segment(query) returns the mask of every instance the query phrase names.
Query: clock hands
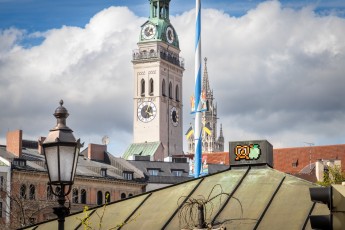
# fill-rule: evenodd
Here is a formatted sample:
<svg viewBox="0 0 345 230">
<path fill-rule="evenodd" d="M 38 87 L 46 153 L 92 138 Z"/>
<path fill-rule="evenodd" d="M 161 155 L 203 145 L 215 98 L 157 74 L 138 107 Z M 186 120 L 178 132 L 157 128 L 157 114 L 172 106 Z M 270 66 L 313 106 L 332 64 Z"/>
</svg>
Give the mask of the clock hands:
<svg viewBox="0 0 345 230">
<path fill-rule="evenodd" d="M 152 108 L 149 106 L 148 105 L 145 111 L 145 113 L 149 115 L 150 116 L 152 116 L 154 114 L 150 111 L 152 111 Z"/>
</svg>

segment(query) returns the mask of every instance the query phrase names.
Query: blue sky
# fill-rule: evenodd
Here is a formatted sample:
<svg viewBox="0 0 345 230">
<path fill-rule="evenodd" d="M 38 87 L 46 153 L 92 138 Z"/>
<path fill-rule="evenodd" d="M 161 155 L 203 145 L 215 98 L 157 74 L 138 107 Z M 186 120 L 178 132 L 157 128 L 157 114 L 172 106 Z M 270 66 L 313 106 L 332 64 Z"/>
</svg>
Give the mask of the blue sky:
<svg viewBox="0 0 345 230">
<path fill-rule="evenodd" d="M 202 55 L 208 58 L 208 67 L 210 82 L 218 108 L 218 122 L 223 124 L 224 141 L 267 139 L 276 147 L 304 146 L 306 141 L 318 145 L 345 143 L 345 77 L 345 0 L 315 1 L 310 0 L 258 1 L 235 0 L 224 1 L 204 0 L 202 16 Z M 0 144 L 4 144 L 7 130 L 23 129 L 24 138 L 34 140 L 43 135 L 56 123 L 52 115 L 62 97 L 69 112 L 68 124 L 74 131 L 75 135 L 87 143 L 100 143 L 104 134 L 110 137 L 109 152 L 120 156 L 133 140 L 133 68 L 131 61 L 132 50 L 136 49 L 141 26 L 149 14 L 148 0 L 80 0 L 76 1 L 26 0 L 0 0 L 0 108 L 6 108 L 0 110 Z M 187 130 L 194 117 L 190 114 L 189 99 L 194 88 L 194 48 L 195 2 L 188 0 L 172 0 L 170 4 L 171 21 L 179 37 L 181 53 L 186 62 L 183 83 L 183 131 Z"/>
<path fill-rule="evenodd" d="M 126 6 L 139 16 L 146 17 L 148 14 L 148 0 L 61 0 L 57 1 L 47 0 L 0 0 L 0 28 L 5 29 L 13 26 L 20 29 L 24 29 L 29 32 L 38 31 L 44 31 L 48 29 L 61 27 L 62 25 L 75 26 L 84 26 L 94 14 L 102 10 L 111 6 Z M 310 5 L 315 6 L 315 11 L 321 14 L 326 13 L 333 12 L 341 16 L 345 16 L 345 0 L 281 0 L 283 6 L 289 7 L 297 9 Z M 251 9 L 255 8 L 257 4 L 264 1 L 256 0 L 205 0 L 201 2 L 203 8 L 213 8 L 222 10 L 234 16 L 241 16 Z M 172 0 L 171 11 L 172 15 L 180 14 L 195 7 L 195 2 L 191 0 Z"/>
</svg>

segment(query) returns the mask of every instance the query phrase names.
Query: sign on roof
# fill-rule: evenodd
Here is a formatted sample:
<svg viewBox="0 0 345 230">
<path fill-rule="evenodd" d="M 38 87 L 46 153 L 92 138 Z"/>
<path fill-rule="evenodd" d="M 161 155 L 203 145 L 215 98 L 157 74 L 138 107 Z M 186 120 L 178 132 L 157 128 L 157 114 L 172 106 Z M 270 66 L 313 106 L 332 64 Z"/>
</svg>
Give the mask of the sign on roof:
<svg viewBox="0 0 345 230">
<path fill-rule="evenodd" d="M 250 141 L 241 141 L 229 142 L 230 166 L 242 165 L 246 165 L 251 164 L 251 165 L 260 164 L 267 164 L 273 168 L 273 146 L 266 140 L 252 140 Z"/>
</svg>

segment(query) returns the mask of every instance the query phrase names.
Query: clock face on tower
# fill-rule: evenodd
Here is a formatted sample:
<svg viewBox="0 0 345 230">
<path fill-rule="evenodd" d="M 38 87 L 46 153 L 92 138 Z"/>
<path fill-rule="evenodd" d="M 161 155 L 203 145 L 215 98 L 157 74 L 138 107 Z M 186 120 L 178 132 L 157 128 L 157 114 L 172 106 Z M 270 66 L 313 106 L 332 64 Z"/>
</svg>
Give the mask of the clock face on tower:
<svg viewBox="0 0 345 230">
<path fill-rule="evenodd" d="M 179 118 L 178 111 L 176 108 L 177 107 L 172 107 L 170 112 L 170 116 L 172 123 L 175 127 L 178 126 L 179 122 Z"/>
<path fill-rule="evenodd" d="M 142 37 L 145 39 L 150 39 L 154 37 L 156 33 L 156 29 L 155 25 L 151 24 L 146 24 L 142 29 Z"/>
<path fill-rule="evenodd" d="M 174 36 L 174 32 L 172 28 L 173 27 L 168 26 L 166 30 L 166 36 L 167 40 L 170 44 L 174 42 L 175 37 Z"/>
<path fill-rule="evenodd" d="M 153 120 L 155 118 L 157 111 L 155 104 L 153 102 L 149 102 L 148 101 L 141 103 L 138 107 L 138 112 L 137 110 L 138 115 L 138 119 L 143 122 L 149 122 Z"/>
</svg>

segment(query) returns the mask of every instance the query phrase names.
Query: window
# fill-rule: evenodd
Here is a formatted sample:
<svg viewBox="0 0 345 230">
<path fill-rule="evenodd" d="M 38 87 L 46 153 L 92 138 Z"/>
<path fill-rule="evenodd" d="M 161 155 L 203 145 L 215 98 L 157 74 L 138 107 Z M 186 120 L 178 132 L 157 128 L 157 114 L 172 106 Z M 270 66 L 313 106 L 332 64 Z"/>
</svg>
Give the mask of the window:
<svg viewBox="0 0 345 230">
<path fill-rule="evenodd" d="M 0 176 L 0 191 L 4 190 L 5 187 L 4 178 L 3 176 Z"/>
<path fill-rule="evenodd" d="M 128 196 L 128 197 L 132 197 L 134 195 L 130 193 Z"/>
<path fill-rule="evenodd" d="M 179 101 L 179 88 L 177 84 L 175 90 L 176 101 Z"/>
<path fill-rule="evenodd" d="M 121 199 L 125 199 L 126 198 L 126 194 L 125 193 L 121 193 Z"/>
<path fill-rule="evenodd" d="M 2 217 L 2 202 L 0 202 L 0 220 Z"/>
<path fill-rule="evenodd" d="M 50 186 L 47 186 L 47 200 L 53 200 L 53 196 L 52 191 Z"/>
<path fill-rule="evenodd" d="M 103 198 L 102 191 L 98 191 L 97 194 L 97 205 L 101 205 L 103 202 Z"/>
<path fill-rule="evenodd" d="M 172 84 L 170 81 L 169 86 L 169 98 L 172 99 Z"/>
<path fill-rule="evenodd" d="M 13 165 L 18 166 L 25 167 L 26 165 L 26 160 L 22 159 L 14 159 L 13 164 Z"/>
<path fill-rule="evenodd" d="M 25 199 L 26 199 L 26 185 L 22 184 L 20 188 L 20 198 Z"/>
<path fill-rule="evenodd" d="M 157 169 L 149 169 L 147 170 L 149 175 L 152 176 L 158 176 L 159 170 Z"/>
<path fill-rule="evenodd" d="M 107 191 L 105 194 L 105 201 L 107 204 L 110 203 L 110 192 Z"/>
<path fill-rule="evenodd" d="M 107 169 L 106 168 L 102 168 L 100 174 L 101 172 L 101 176 L 106 177 L 107 175 Z"/>
<path fill-rule="evenodd" d="M 29 189 L 29 199 L 31 200 L 35 200 L 35 186 L 32 184 L 30 184 Z"/>
<path fill-rule="evenodd" d="M 166 95 L 166 92 L 165 79 L 163 79 L 162 84 L 162 94 L 165 98 Z"/>
<path fill-rule="evenodd" d="M 126 180 L 133 180 L 133 172 L 129 172 L 125 171 L 123 173 L 123 178 Z"/>
<path fill-rule="evenodd" d="M 141 90 L 140 93 L 141 91 L 141 96 L 145 96 L 145 81 L 143 78 L 141 81 Z"/>
<path fill-rule="evenodd" d="M 176 176 L 181 177 L 183 172 L 183 170 L 173 170 L 172 168 L 171 173 L 174 175 L 172 176 Z"/>
<path fill-rule="evenodd" d="M 150 80 L 150 85 L 149 94 L 152 96 L 154 92 L 154 82 L 152 78 Z"/>
<path fill-rule="evenodd" d="M 81 202 L 82 204 L 86 204 L 86 197 L 87 193 L 86 195 L 86 191 L 87 190 L 83 189 L 81 191 Z"/>
<path fill-rule="evenodd" d="M 292 167 L 295 168 L 297 168 L 298 164 L 298 159 L 294 159 L 292 163 Z"/>
<path fill-rule="evenodd" d="M 72 202 L 74 203 L 78 203 L 78 189 L 74 188 L 72 192 Z"/>
</svg>

